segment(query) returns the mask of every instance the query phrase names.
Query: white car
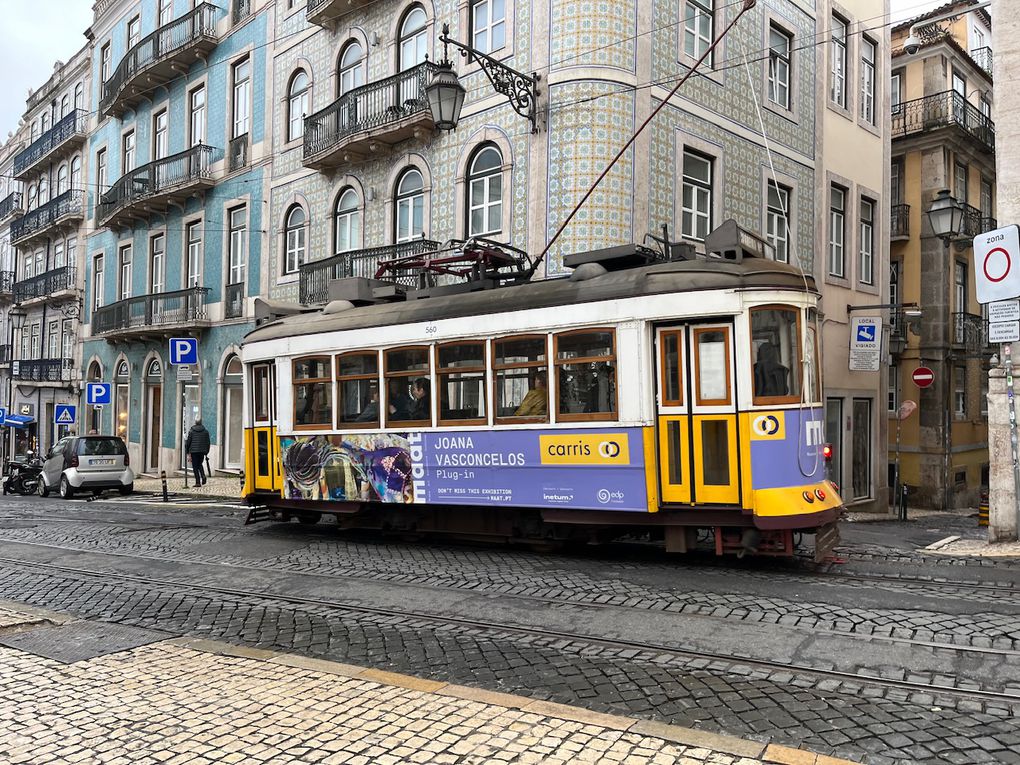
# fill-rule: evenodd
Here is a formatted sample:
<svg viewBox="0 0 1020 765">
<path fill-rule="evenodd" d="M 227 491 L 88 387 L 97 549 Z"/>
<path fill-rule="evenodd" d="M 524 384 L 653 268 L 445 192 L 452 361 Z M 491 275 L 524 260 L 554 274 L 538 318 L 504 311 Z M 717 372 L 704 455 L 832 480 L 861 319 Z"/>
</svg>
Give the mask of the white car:
<svg viewBox="0 0 1020 765">
<path fill-rule="evenodd" d="M 62 498 L 70 498 L 79 490 L 87 490 L 97 494 L 104 489 L 118 489 L 121 494 L 128 495 L 133 491 L 134 476 L 126 446 L 120 437 L 93 435 L 89 436 L 69 436 L 62 439 L 45 456 L 39 488 L 39 495 L 47 496 L 50 491 L 57 490 Z"/>
</svg>

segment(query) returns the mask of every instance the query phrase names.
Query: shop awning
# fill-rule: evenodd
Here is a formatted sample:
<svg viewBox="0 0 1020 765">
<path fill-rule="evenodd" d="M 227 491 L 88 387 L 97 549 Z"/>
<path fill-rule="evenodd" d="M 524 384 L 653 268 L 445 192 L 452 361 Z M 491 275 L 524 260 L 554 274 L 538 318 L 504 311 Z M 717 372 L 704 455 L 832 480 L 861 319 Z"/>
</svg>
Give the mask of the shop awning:
<svg viewBox="0 0 1020 765">
<path fill-rule="evenodd" d="M 5 419 L 4 424 L 11 427 L 23 428 L 35 421 L 34 417 L 12 414 L 7 414 Z"/>
</svg>

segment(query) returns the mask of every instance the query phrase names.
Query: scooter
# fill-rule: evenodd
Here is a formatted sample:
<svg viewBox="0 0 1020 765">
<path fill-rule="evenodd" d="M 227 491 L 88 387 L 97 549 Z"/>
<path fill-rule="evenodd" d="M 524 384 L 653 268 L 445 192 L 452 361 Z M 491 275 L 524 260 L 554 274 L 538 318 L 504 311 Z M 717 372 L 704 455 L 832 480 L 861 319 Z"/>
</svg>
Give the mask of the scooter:
<svg viewBox="0 0 1020 765">
<path fill-rule="evenodd" d="M 40 483 L 43 464 L 42 460 L 30 454 L 27 462 L 9 461 L 7 475 L 3 480 L 2 487 L 3 494 L 11 494 L 18 493 L 26 496 L 38 493 Z"/>
</svg>

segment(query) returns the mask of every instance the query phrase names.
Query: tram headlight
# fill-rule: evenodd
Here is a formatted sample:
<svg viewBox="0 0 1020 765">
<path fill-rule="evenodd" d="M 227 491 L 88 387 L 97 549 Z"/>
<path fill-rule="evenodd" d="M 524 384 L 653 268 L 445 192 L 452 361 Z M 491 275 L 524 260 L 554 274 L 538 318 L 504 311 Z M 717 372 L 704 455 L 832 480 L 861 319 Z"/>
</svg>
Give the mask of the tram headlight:
<svg viewBox="0 0 1020 765">
<path fill-rule="evenodd" d="M 802 496 L 806 502 L 810 503 L 814 503 L 815 499 L 813 494 L 810 491 L 806 490 L 802 492 Z"/>
</svg>

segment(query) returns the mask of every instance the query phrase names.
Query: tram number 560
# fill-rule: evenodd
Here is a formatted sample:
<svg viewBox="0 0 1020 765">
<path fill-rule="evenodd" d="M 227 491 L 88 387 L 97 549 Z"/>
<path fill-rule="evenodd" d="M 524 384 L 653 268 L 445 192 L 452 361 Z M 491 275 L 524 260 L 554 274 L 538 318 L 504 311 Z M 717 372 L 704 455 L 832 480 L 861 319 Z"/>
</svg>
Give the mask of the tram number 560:
<svg viewBox="0 0 1020 765">
<path fill-rule="evenodd" d="M 424 333 L 426 337 L 432 336 L 436 336 L 438 333 L 438 328 L 436 324 L 427 324 L 424 329 Z"/>
</svg>

